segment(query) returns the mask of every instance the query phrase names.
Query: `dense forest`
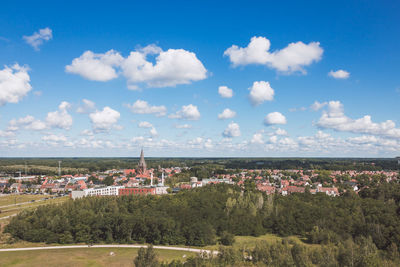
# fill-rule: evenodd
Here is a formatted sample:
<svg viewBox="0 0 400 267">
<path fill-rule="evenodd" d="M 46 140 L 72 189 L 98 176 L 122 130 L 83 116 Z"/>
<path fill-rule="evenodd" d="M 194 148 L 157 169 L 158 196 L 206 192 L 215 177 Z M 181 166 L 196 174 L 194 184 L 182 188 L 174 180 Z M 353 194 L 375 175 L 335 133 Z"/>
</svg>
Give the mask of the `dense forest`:
<svg viewBox="0 0 400 267">
<path fill-rule="evenodd" d="M 5 230 L 15 238 L 35 242 L 60 243 L 97 243 L 102 242 L 168 244 L 180 244 L 198 246 L 215 244 L 223 239 L 229 244 L 229 235 L 251 235 L 256 236 L 266 233 L 273 233 L 281 236 L 298 235 L 310 243 L 328 245 L 333 244 L 337 246 L 349 240 L 370 240 L 370 245 L 380 250 L 392 253 L 400 248 L 400 184 L 392 183 L 365 190 L 359 196 L 353 193 L 347 193 L 340 197 L 330 197 L 323 194 L 293 194 L 289 196 L 268 196 L 256 191 L 249 185 L 244 188 L 222 184 L 208 186 L 188 191 L 183 191 L 175 195 L 155 196 L 91 197 L 67 202 L 62 204 L 39 207 L 35 210 L 27 210 L 14 217 Z"/>
<path fill-rule="evenodd" d="M 190 167 L 201 171 L 200 175 L 208 176 L 217 173 L 224 173 L 228 169 L 232 170 L 241 169 L 303 169 L 308 170 L 312 169 L 319 170 L 399 170 L 400 166 L 395 159 L 373 159 L 351 158 L 347 159 L 343 158 L 252 158 L 154 158 L 150 157 L 145 159 L 149 168 L 165 167 Z M 24 172 L 26 165 L 28 174 L 44 174 L 48 175 L 57 174 L 58 170 L 58 161 L 62 161 L 62 174 L 71 174 L 85 172 L 104 171 L 108 169 L 114 169 L 133 168 L 137 166 L 139 158 L 0 158 L 0 172 L 11 173 Z"/>
</svg>

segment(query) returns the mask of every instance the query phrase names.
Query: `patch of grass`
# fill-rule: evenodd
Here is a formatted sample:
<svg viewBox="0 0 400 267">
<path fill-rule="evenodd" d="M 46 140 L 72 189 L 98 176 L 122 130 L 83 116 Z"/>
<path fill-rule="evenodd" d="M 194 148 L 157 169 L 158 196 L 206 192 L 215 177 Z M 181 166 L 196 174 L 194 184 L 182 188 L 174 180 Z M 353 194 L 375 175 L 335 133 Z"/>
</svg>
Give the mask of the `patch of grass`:
<svg viewBox="0 0 400 267">
<path fill-rule="evenodd" d="M 75 249 L 58 249 L 48 250 L 28 251 L 6 252 L 0 252 L 0 266 L 34 266 L 32 267 L 53 266 L 61 267 L 66 266 L 118 266 L 132 266 L 134 257 L 137 255 L 138 249 L 132 248 L 81 248 Z M 157 252 L 160 261 L 171 261 L 174 259 L 183 259 L 183 255 L 191 256 L 193 253 L 183 251 L 163 250 L 158 249 Z M 115 256 L 110 256 L 110 252 L 114 252 Z"/>
<path fill-rule="evenodd" d="M 270 243 L 281 242 L 285 240 L 289 242 L 289 244 L 301 244 L 313 247 L 319 246 L 320 245 L 312 244 L 308 244 L 302 241 L 298 236 L 280 237 L 274 234 L 266 234 L 257 237 L 251 236 L 235 236 L 235 241 L 232 247 L 237 249 L 242 248 L 247 248 L 251 249 L 255 247 L 257 243 L 258 242 L 262 241 L 266 241 Z M 215 246 L 210 246 L 204 247 L 207 249 L 213 250 L 217 250 L 219 245 L 213 245 Z"/>
<path fill-rule="evenodd" d="M 38 200 L 49 196 L 45 195 L 29 195 L 31 194 L 25 195 L 9 194 L 7 195 L 1 195 L 0 198 L 0 207 L 4 206 L 9 205 L 17 204 L 27 202 L 34 200 Z"/>
<path fill-rule="evenodd" d="M 45 200 L 46 201 L 41 201 L 33 202 L 25 204 L 3 208 L 1 208 L 0 218 L 18 213 L 24 209 L 33 208 L 43 205 L 53 204 L 57 204 L 62 203 L 68 200 L 70 198 L 67 196 L 66 196 L 58 198 Z"/>
</svg>

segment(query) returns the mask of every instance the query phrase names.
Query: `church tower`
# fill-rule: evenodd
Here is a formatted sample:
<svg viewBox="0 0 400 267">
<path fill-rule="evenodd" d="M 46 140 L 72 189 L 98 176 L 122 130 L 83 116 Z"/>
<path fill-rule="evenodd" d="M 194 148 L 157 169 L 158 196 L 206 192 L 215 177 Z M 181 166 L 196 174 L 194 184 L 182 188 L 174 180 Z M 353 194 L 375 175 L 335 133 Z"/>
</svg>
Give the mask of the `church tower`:
<svg viewBox="0 0 400 267">
<path fill-rule="evenodd" d="M 145 175 L 147 167 L 146 168 L 146 163 L 144 159 L 143 147 L 141 150 L 140 159 L 138 165 L 138 174 L 141 175 Z"/>
</svg>

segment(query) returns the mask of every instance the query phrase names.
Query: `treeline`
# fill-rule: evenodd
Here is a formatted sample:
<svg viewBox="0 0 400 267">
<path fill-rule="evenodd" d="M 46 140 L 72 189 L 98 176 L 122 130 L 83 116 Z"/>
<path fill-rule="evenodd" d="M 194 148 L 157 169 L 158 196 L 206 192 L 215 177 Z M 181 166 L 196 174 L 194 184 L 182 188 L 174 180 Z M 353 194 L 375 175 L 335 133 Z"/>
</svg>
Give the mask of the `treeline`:
<svg viewBox="0 0 400 267">
<path fill-rule="evenodd" d="M 353 170 L 361 171 L 364 170 L 372 171 L 385 170 L 399 170 L 400 168 L 396 159 L 366 159 L 350 158 L 346 159 L 324 158 L 277 158 L 257 159 L 252 158 L 248 159 L 232 159 L 226 162 L 225 166 L 226 168 L 235 169 L 237 168 L 242 169 L 280 169 L 285 170 L 294 169 L 317 170 L 342 170 L 340 171 Z"/>
<path fill-rule="evenodd" d="M 149 168 L 156 168 L 160 166 L 165 168 L 174 166 L 183 167 L 191 167 L 191 175 L 202 178 L 216 174 L 233 173 L 239 169 L 281 169 L 285 170 L 289 169 L 340 170 L 399 170 L 400 168 L 396 159 L 352 159 L 316 158 L 307 158 L 303 159 L 299 158 L 152 158 L 145 158 Z M 104 171 L 108 169 L 136 168 L 139 158 L 135 157 L 133 158 L 0 158 L 0 172 L 15 171 L 20 171 L 24 172 L 24 166 L 27 165 L 29 174 L 57 174 L 58 168 L 58 161 L 62 161 L 62 168 L 63 174 L 68 174 L 75 171 L 86 170 L 90 172 L 99 171 Z M 9 168 L 16 165 L 23 166 L 17 170 Z M 43 166 L 51 167 L 55 169 L 43 170 Z"/>
<path fill-rule="evenodd" d="M 373 244 L 380 250 L 387 250 L 400 247 L 400 208 L 397 198 L 400 191 L 400 185 L 392 183 L 390 192 L 385 192 L 385 197 L 371 193 L 363 198 L 350 193 L 340 197 L 329 197 L 324 194 L 312 195 L 308 193 L 285 196 L 267 196 L 252 189 L 250 185 L 243 190 L 239 187 L 222 184 L 208 186 L 188 191 L 183 191 L 175 195 L 158 196 L 92 197 L 67 202 L 63 204 L 39 207 L 35 210 L 27 210 L 14 217 L 5 230 L 15 238 L 35 242 L 60 243 L 95 243 L 102 242 L 168 244 L 179 244 L 199 246 L 216 244 L 225 234 L 256 236 L 267 233 L 273 233 L 282 236 L 299 235 L 310 243 L 319 244 L 339 244 L 349 239 L 371 238 Z"/>
<path fill-rule="evenodd" d="M 384 266 L 399 266 L 400 263 L 398 251 L 394 250 L 384 253 L 378 250 L 370 238 L 358 238 L 355 243 L 351 238 L 335 246 L 331 244 L 318 247 L 312 247 L 297 243 L 291 244 L 284 239 L 280 242 L 271 243 L 264 241 L 257 243 L 254 248 L 240 248 L 224 247 L 222 246 L 218 248 L 219 253 L 216 255 L 209 253 L 203 253 L 193 257 L 183 260 L 175 260 L 165 263 L 159 261 L 157 253 L 152 247 L 140 249 L 138 255 L 134 260 L 135 267 L 166 267 L 229 266 L 275 266 L 279 267 L 284 266 L 302 267 L 309 266 L 329 266 L 360 267 L 373 266 L 377 267 Z"/>
</svg>

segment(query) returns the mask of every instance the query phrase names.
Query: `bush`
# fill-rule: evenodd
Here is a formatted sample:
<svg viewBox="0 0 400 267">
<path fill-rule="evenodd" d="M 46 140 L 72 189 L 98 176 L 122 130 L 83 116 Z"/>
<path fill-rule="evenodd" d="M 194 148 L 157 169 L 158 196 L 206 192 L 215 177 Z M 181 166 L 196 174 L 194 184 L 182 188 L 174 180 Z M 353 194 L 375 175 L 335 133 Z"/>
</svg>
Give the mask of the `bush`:
<svg viewBox="0 0 400 267">
<path fill-rule="evenodd" d="M 228 246 L 232 245 L 235 241 L 235 236 L 232 234 L 226 231 L 225 231 L 221 234 L 220 241 L 222 245 Z"/>
<path fill-rule="evenodd" d="M 158 258 L 157 254 L 154 249 L 152 245 L 151 245 L 147 248 L 141 248 L 139 249 L 137 257 L 135 257 L 134 262 L 133 260 L 135 266 L 138 267 L 154 267 L 159 266 Z"/>
</svg>

